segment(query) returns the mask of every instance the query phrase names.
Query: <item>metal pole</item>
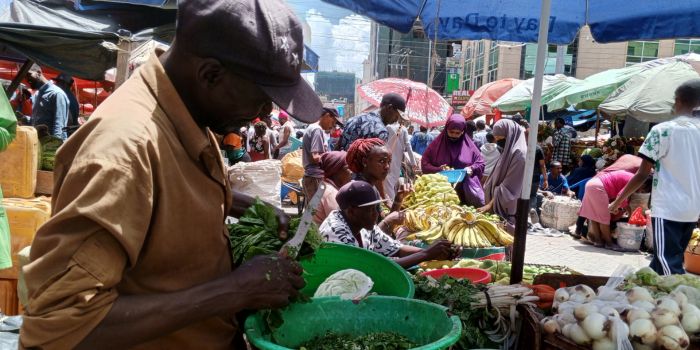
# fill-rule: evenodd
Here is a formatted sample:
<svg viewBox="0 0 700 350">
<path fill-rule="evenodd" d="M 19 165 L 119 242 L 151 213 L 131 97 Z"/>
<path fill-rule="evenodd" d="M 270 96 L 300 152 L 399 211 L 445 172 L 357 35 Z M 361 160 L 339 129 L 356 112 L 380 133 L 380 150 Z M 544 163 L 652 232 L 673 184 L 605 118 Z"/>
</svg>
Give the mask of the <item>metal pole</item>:
<svg viewBox="0 0 700 350">
<path fill-rule="evenodd" d="M 529 207 L 529 200 L 532 182 L 537 138 L 537 129 L 541 100 L 545 60 L 548 53 L 548 35 L 551 0 L 542 0 L 541 5 L 541 9 L 535 70 L 533 97 L 531 104 L 529 123 L 532 128 L 528 136 L 528 146 L 521 196 L 517 206 L 515 231 L 513 252 L 512 257 L 511 284 L 520 283 L 522 280 L 526 242 Z"/>
<path fill-rule="evenodd" d="M 27 59 L 22 66 L 6 90 L 6 94 L 8 98 L 11 98 L 13 93 L 18 87 L 21 82 L 25 77 L 34 63 L 34 61 L 30 59 Z"/>
<path fill-rule="evenodd" d="M 429 40 L 429 44 L 428 61 L 428 68 L 426 81 L 426 85 L 429 87 L 433 86 L 432 85 L 431 79 L 432 65 L 432 42 L 434 41 Z"/>
</svg>

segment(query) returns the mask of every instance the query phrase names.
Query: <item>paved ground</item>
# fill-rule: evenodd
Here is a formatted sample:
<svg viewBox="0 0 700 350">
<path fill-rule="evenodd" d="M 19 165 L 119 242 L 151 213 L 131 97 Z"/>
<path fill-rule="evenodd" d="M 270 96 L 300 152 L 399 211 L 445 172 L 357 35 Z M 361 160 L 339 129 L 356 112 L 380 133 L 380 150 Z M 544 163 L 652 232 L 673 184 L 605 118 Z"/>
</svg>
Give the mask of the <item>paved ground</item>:
<svg viewBox="0 0 700 350">
<path fill-rule="evenodd" d="M 566 266 L 585 275 L 609 276 L 621 264 L 628 264 L 638 269 L 649 264 L 651 257 L 647 253 L 616 252 L 583 244 L 568 235 L 557 237 L 538 236 L 528 235 L 526 247 L 525 262 L 529 263 Z"/>
</svg>

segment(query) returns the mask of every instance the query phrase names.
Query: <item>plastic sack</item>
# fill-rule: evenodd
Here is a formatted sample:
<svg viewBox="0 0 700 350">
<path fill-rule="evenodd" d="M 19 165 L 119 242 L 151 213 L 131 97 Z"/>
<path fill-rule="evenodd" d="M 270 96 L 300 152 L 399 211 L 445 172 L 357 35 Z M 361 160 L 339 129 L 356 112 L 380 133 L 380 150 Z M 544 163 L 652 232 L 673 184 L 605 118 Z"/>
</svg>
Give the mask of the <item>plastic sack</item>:
<svg viewBox="0 0 700 350">
<path fill-rule="evenodd" d="M 18 349 L 19 343 L 19 332 L 22 322 L 22 316 L 6 316 L 0 312 L 0 349 Z"/>
<path fill-rule="evenodd" d="M 633 225 L 640 226 L 645 226 L 647 225 L 647 221 L 645 216 L 643 212 L 643 208 L 641 207 L 637 207 L 629 218 L 628 223 Z"/>
<path fill-rule="evenodd" d="M 241 192 L 252 197 L 257 197 L 266 202 L 277 207 L 281 207 L 280 189 L 281 187 L 281 162 L 278 160 L 263 160 L 249 163 L 244 162 L 240 162 L 228 168 L 228 174 L 230 185 L 233 190 Z"/>
<path fill-rule="evenodd" d="M 700 307 L 700 289 L 685 285 L 680 285 L 674 289 L 674 292 L 683 294 L 688 298 L 688 302 L 698 307 Z"/>
<path fill-rule="evenodd" d="M 629 326 L 619 317 L 609 317 L 610 325 L 610 337 L 615 345 L 616 345 L 615 349 L 620 350 L 633 350 L 633 346 L 629 339 Z"/>
<path fill-rule="evenodd" d="M 283 182 L 290 183 L 297 183 L 303 178 L 304 174 L 304 169 L 302 161 L 302 150 L 298 150 L 289 153 L 284 156 L 281 161 L 282 170 L 281 171 L 281 177 Z"/>
</svg>

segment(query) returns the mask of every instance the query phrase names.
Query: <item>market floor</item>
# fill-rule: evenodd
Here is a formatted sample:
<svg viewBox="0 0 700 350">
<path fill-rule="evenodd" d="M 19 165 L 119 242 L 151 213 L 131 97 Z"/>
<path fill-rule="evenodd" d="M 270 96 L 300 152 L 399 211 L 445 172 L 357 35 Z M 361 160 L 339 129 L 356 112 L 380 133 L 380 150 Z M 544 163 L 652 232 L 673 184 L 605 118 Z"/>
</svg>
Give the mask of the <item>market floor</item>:
<svg viewBox="0 0 700 350">
<path fill-rule="evenodd" d="M 525 263 L 564 266 L 586 275 L 605 276 L 610 276 L 619 265 L 626 264 L 638 269 L 649 265 L 651 258 L 649 254 L 637 252 L 617 252 L 584 244 L 568 235 L 555 237 L 528 235 L 526 243 Z"/>
</svg>

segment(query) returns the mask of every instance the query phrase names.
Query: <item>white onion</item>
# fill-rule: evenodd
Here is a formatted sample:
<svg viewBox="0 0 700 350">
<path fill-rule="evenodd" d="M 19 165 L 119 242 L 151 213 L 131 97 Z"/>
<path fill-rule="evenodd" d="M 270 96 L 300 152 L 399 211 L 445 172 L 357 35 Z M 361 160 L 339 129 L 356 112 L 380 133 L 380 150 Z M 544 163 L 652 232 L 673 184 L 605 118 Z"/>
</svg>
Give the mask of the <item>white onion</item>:
<svg viewBox="0 0 700 350">
<path fill-rule="evenodd" d="M 616 350 L 617 348 L 617 344 L 612 339 L 605 337 L 607 338 L 602 338 L 594 341 L 593 344 L 592 349 L 595 350 Z"/>
<path fill-rule="evenodd" d="M 672 312 L 668 310 L 664 309 L 656 309 L 651 314 L 654 325 L 659 329 L 669 325 L 675 325 L 679 324 L 678 317 Z"/>
<path fill-rule="evenodd" d="M 638 300 L 638 301 L 633 302 L 631 305 L 644 310 L 650 313 L 656 308 L 655 304 L 651 302 Z"/>
<path fill-rule="evenodd" d="M 673 299 L 669 297 L 665 297 L 658 299 L 656 303 L 657 305 L 656 309 L 662 309 L 667 310 L 671 312 L 677 317 L 681 315 L 681 310 L 679 304 Z"/>
<path fill-rule="evenodd" d="M 680 328 L 673 325 L 662 327 L 662 329 L 659 332 L 657 344 L 661 349 L 668 350 L 679 350 L 687 348 L 689 345 L 689 339 L 686 333 Z"/>
<path fill-rule="evenodd" d="M 636 342 L 641 344 L 650 345 L 655 343 L 657 339 L 657 330 L 652 321 L 648 319 L 638 319 L 630 324 L 630 337 Z"/>
<path fill-rule="evenodd" d="M 681 324 L 685 332 L 689 334 L 695 334 L 700 332 L 700 309 L 692 304 L 686 304 L 681 319 Z"/>
<path fill-rule="evenodd" d="M 626 311 L 625 317 L 626 321 L 630 324 L 634 322 L 635 320 L 640 319 L 651 319 L 651 314 L 645 310 L 640 308 L 641 309 L 630 309 Z"/>
<path fill-rule="evenodd" d="M 626 292 L 627 300 L 628 298 L 629 303 L 633 303 L 637 301 L 646 301 L 652 303 L 655 301 L 651 294 L 646 288 L 640 287 L 634 287 Z"/>
<path fill-rule="evenodd" d="M 541 322 L 544 331 L 548 334 L 553 334 L 561 331 L 559 324 L 554 317 L 545 317 Z"/>
<path fill-rule="evenodd" d="M 601 314 L 597 313 L 590 313 L 581 323 L 581 327 L 585 330 L 589 337 L 595 340 L 603 338 L 607 335 L 607 318 Z"/>
<path fill-rule="evenodd" d="M 569 293 L 566 288 L 560 288 L 555 291 L 554 298 L 554 300 L 560 303 L 562 303 L 568 301 L 570 296 Z"/>
<path fill-rule="evenodd" d="M 570 331 L 570 335 L 572 340 L 579 345 L 588 345 L 590 344 L 592 340 L 589 335 L 585 332 L 583 328 L 577 324 L 571 324 Z"/>
<path fill-rule="evenodd" d="M 575 308 L 574 311 L 574 315 L 577 320 L 580 321 L 584 320 L 587 316 L 593 313 L 598 313 L 598 308 L 595 304 L 589 303 L 585 303 L 587 304 L 582 304 Z"/>
</svg>

